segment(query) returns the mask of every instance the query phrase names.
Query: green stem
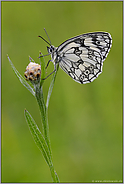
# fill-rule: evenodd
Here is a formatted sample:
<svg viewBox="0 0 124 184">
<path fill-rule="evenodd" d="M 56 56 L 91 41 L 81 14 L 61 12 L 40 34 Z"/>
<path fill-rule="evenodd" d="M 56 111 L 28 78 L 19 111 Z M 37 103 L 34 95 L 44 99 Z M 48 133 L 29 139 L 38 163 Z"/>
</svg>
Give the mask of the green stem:
<svg viewBox="0 0 124 184">
<path fill-rule="evenodd" d="M 43 126 L 43 130 L 44 136 L 48 146 L 48 147 L 51 154 L 50 142 L 49 133 L 49 129 L 48 125 L 47 120 L 46 108 L 43 95 L 42 86 L 41 88 L 38 86 L 40 85 L 36 86 L 36 91 L 35 89 L 36 93 L 36 97 L 40 110 L 42 120 Z"/>
<path fill-rule="evenodd" d="M 45 104 L 43 95 L 42 86 L 40 85 L 36 85 L 35 87 L 36 97 L 40 110 L 43 126 L 43 131 L 45 139 L 49 149 L 50 155 L 50 163 L 51 163 L 49 167 L 50 167 L 51 177 L 52 175 L 53 182 L 59 182 L 59 179 L 57 173 L 55 172 L 52 160 L 52 153 L 50 143 L 49 131 L 48 118 L 48 107 L 50 98 L 52 91 L 55 81 L 55 79 L 57 74 L 58 68 L 58 64 L 57 66 L 57 70 L 53 76 L 52 79 L 52 81 L 51 81 L 48 93 L 46 105 Z"/>
<path fill-rule="evenodd" d="M 49 102 L 51 95 L 52 91 L 55 81 L 56 77 L 59 67 L 59 65 L 56 66 L 56 71 L 53 76 L 51 81 L 48 93 L 47 98 L 46 104 L 46 108 L 48 111 Z"/>
<path fill-rule="evenodd" d="M 41 69 L 41 76 L 40 87 L 43 85 L 45 76 L 45 61 L 42 53 L 40 51 L 40 57 L 41 55 L 40 59 Z"/>
<path fill-rule="evenodd" d="M 48 118 L 47 118 L 48 116 L 46 108 L 44 101 L 43 93 L 42 88 L 41 86 L 41 88 L 38 86 L 37 85 L 35 90 L 36 92 L 36 98 L 40 109 L 41 115 L 43 126 L 43 130 L 46 142 L 48 146 L 50 153 L 50 159 L 51 157 L 50 163 L 51 163 L 49 167 L 50 167 L 51 177 L 52 175 L 53 182 L 59 182 L 59 179 L 57 174 L 54 169 L 52 159 L 52 154 L 50 144 L 49 129 L 48 122 Z"/>
<path fill-rule="evenodd" d="M 52 92 L 52 91 L 55 81 L 58 69 L 59 69 L 59 65 L 56 66 L 57 69 L 55 73 L 52 78 L 48 92 L 46 104 L 46 117 L 48 117 L 48 111 L 49 102 Z M 57 174 L 55 170 L 54 169 L 53 164 L 50 168 L 51 174 L 54 182 L 58 182 L 56 183 L 60 182 Z M 47 119 L 47 125 L 48 123 L 48 118 Z"/>
<path fill-rule="evenodd" d="M 53 180 L 55 183 L 59 183 L 60 182 L 57 174 L 55 170 L 54 169 L 53 164 L 50 168 L 51 175 L 53 179 Z"/>
</svg>

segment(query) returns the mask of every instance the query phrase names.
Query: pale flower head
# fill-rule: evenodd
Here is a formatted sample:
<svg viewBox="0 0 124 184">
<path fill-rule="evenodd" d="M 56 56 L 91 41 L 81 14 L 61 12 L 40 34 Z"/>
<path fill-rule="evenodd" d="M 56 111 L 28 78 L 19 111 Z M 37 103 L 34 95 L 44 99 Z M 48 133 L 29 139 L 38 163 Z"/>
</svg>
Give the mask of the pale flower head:
<svg viewBox="0 0 124 184">
<path fill-rule="evenodd" d="M 26 70 L 24 74 L 24 75 L 27 81 L 30 81 L 32 84 L 36 84 L 40 82 L 41 70 L 41 66 L 38 64 L 34 62 L 30 62 L 28 66 L 27 65 Z"/>
</svg>

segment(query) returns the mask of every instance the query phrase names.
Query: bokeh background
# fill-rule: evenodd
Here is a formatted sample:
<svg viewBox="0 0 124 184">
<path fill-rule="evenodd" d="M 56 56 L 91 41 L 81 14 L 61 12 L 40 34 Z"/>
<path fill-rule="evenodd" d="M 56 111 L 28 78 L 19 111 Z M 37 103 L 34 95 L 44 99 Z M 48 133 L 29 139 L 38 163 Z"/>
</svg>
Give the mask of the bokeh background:
<svg viewBox="0 0 124 184">
<path fill-rule="evenodd" d="M 104 182 L 109 181 L 122 182 L 122 52 L 122 2 L 104 2 L 1 2 L 2 14 L 2 176 L 2 182 L 52 182 L 50 171 L 39 150 L 35 144 L 31 135 L 24 117 L 24 111 L 25 107 L 29 111 L 42 131 L 42 128 L 38 106 L 33 96 L 22 85 L 16 77 L 7 59 L 7 53 L 19 72 L 24 75 L 25 69 L 29 62 L 29 54 L 39 64 L 38 56 L 40 50 L 43 54 L 47 54 L 46 43 L 37 36 L 41 35 L 48 40 L 43 28 L 45 27 L 54 46 L 58 46 L 64 41 L 74 36 L 89 32 L 100 31 L 104 31 L 108 32 L 112 35 L 113 41 L 111 50 L 106 60 L 104 61 L 103 72 L 96 80 L 89 84 L 82 85 L 74 81 L 65 73 L 60 68 L 56 80 L 50 101 L 49 110 L 49 124 L 54 166 L 57 172 L 61 182 L 95 182 L 99 181 Z M 51 78 L 50 76 L 45 82 L 43 88 L 45 97 L 46 97 Z M 47 74 L 54 70 L 52 62 L 48 67 Z M 46 63 L 50 58 L 48 55 L 45 59 Z"/>
</svg>

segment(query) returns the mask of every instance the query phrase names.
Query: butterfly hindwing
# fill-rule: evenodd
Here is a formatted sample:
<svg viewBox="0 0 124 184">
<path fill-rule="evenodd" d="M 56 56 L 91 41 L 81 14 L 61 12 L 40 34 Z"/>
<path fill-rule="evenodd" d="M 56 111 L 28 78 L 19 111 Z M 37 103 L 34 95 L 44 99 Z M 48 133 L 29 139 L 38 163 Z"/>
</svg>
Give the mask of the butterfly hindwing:
<svg viewBox="0 0 124 184">
<path fill-rule="evenodd" d="M 111 47 L 112 43 L 112 39 L 110 34 L 105 32 L 95 32 L 93 33 L 89 33 L 77 36 L 70 39 L 62 43 L 56 50 L 55 54 L 56 54 L 55 58 L 55 63 L 59 62 L 59 66 L 70 76 L 77 82 L 84 84 L 87 83 L 91 82 L 98 77 L 98 76 L 102 71 L 103 62 L 107 56 Z"/>
</svg>

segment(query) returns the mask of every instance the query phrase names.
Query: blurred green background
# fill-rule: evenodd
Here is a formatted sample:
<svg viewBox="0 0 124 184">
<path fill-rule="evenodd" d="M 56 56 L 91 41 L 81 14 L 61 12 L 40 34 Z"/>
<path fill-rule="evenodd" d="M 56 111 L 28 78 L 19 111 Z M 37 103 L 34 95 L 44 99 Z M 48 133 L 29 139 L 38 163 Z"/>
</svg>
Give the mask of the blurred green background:
<svg viewBox="0 0 124 184">
<path fill-rule="evenodd" d="M 122 32 L 122 2 L 104 2 L 1 2 L 2 12 L 2 176 L 2 182 L 50 182 L 52 181 L 49 169 L 43 158 L 41 153 L 35 144 L 31 135 L 24 117 L 24 108 L 28 110 L 39 126 L 42 130 L 39 109 L 34 97 L 22 85 L 16 77 L 7 59 L 6 55 L 8 54 L 13 63 L 19 72 L 23 75 L 29 62 L 29 54 L 39 64 L 38 56 L 40 50 L 43 54 L 47 54 L 46 43 L 37 36 L 41 35 L 48 40 L 43 28 L 45 27 L 54 46 L 58 46 L 64 41 L 74 36 L 89 32 L 100 31 L 104 31 L 108 32 L 112 35 L 113 41 L 111 50 L 106 60 L 104 61 L 103 72 L 96 80 L 89 84 L 82 85 L 72 80 L 66 73 L 59 69 L 50 102 L 49 111 L 49 122 L 52 152 L 54 165 L 61 182 L 93 182 L 99 180 L 103 182 L 110 180 L 114 182 L 118 181 L 122 181 Z M 50 76 L 44 83 L 44 94 L 46 97 L 51 78 Z M 53 71 L 53 63 L 48 66 L 47 74 Z M 45 59 L 46 63 L 50 58 L 48 55 Z"/>
</svg>

